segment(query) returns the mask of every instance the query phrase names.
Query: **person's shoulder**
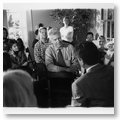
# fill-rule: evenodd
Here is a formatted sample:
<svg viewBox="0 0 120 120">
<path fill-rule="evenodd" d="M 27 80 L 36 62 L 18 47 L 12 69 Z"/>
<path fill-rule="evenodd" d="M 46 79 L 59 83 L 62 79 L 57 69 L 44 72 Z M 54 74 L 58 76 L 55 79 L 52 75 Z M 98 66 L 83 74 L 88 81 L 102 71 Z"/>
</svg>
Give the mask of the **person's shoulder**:
<svg viewBox="0 0 120 120">
<path fill-rule="evenodd" d="M 73 49 L 74 49 L 73 45 L 69 44 L 68 43 L 68 48 Z"/>
<path fill-rule="evenodd" d="M 46 48 L 46 52 L 51 52 L 54 48 L 53 44 L 51 44 Z"/>
<path fill-rule="evenodd" d="M 60 28 L 60 31 L 64 30 L 64 26 Z"/>
<path fill-rule="evenodd" d="M 73 26 L 68 26 L 68 30 L 69 29 L 73 30 Z"/>
<path fill-rule="evenodd" d="M 109 71 L 109 73 L 114 73 L 114 67 L 109 65 L 105 65 L 106 72 L 107 71 Z"/>
<path fill-rule="evenodd" d="M 36 46 L 34 48 L 41 46 L 40 45 L 39 41 L 37 41 L 34 46 Z"/>
<path fill-rule="evenodd" d="M 87 78 L 87 74 L 83 74 L 85 75 L 82 75 L 74 81 L 74 84 L 78 85 L 84 83 Z"/>
</svg>

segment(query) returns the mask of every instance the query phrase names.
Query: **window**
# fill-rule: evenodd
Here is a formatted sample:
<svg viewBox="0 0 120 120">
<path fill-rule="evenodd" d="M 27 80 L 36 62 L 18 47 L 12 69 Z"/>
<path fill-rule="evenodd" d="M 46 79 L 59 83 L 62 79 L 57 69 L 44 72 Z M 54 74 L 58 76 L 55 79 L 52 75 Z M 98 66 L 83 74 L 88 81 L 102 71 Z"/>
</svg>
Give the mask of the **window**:
<svg viewBox="0 0 120 120">
<path fill-rule="evenodd" d="M 103 17 L 104 15 L 103 23 L 104 21 L 103 28 L 103 34 L 105 37 L 107 41 L 112 41 L 114 38 L 114 9 L 109 9 L 105 10 L 101 10 L 101 17 L 103 13 L 104 14 Z M 101 18 L 102 20 L 102 17 Z"/>
<path fill-rule="evenodd" d="M 26 11 L 16 11 L 18 10 L 15 11 L 11 10 L 7 10 L 7 18 L 8 28 L 9 38 L 14 39 L 21 38 L 23 41 L 26 47 L 27 45 L 28 47 L 28 42 L 27 39 L 28 41 L 27 36 L 27 26 L 26 21 L 27 23 L 26 18 Z"/>
</svg>

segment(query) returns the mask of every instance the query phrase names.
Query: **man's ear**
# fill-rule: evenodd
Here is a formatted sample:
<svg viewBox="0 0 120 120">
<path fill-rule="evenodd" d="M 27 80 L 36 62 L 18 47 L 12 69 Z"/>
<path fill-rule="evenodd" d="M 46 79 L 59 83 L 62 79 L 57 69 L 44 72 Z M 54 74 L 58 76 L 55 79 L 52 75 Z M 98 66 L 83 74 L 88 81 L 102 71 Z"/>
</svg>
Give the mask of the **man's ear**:
<svg viewBox="0 0 120 120">
<path fill-rule="evenodd" d="M 80 58 L 78 58 L 78 61 L 81 67 L 84 67 L 84 63 L 82 59 Z"/>
</svg>

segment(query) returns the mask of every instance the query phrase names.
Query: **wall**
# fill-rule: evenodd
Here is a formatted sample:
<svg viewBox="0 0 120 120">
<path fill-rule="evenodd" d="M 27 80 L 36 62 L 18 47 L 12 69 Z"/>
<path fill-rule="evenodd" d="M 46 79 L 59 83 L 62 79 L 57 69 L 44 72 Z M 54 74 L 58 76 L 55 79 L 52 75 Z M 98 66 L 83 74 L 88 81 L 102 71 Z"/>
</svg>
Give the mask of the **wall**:
<svg viewBox="0 0 120 120">
<path fill-rule="evenodd" d="M 32 59 L 34 59 L 34 52 L 32 47 L 32 43 L 34 39 L 34 34 L 32 26 L 32 19 L 30 18 L 32 18 L 31 14 L 31 10 L 27 10 L 26 13 L 27 21 L 27 25 L 28 39 L 28 44 L 31 55 Z"/>
<path fill-rule="evenodd" d="M 28 37 L 28 43 L 30 50 L 31 55 L 34 60 L 34 51 L 32 47 L 32 43 L 34 39 L 34 33 L 36 26 L 38 26 L 39 23 L 43 23 L 45 26 L 46 28 L 48 26 L 60 28 L 61 26 L 59 23 L 59 22 L 54 21 L 50 15 L 50 13 L 53 11 L 51 10 L 31 10 L 27 11 L 27 23 Z"/>
<path fill-rule="evenodd" d="M 37 25 L 40 23 L 43 23 L 45 26 L 46 28 L 48 26 L 60 28 L 61 26 L 59 23 L 59 22 L 53 20 L 53 19 L 50 15 L 52 11 L 53 10 L 32 10 L 32 14 L 33 28 L 33 30 L 36 26 Z"/>
<path fill-rule="evenodd" d="M 3 27 L 4 25 L 7 29 L 7 14 L 6 10 L 3 10 Z"/>
</svg>

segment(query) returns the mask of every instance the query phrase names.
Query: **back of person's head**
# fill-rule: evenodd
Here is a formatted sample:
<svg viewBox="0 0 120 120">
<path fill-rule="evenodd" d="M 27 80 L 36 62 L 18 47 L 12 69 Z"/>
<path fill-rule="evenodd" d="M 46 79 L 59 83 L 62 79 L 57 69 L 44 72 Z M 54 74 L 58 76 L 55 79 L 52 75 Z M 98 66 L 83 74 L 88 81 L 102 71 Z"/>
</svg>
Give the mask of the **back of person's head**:
<svg viewBox="0 0 120 120">
<path fill-rule="evenodd" d="M 93 65 L 98 63 L 99 61 L 99 52 L 95 44 L 91 42 L 87 41 L 83 42 L 78 46 L 76 50 L 77 52 L 78 58 L 81 58 L 85 64 L 89 65 Z"/>
<path fill-rule="evenodd" d="M 14 39 L 9 39 L 8 43 L 10 50 L 12 48 L 13 44 L 17 44 L 17 41 Z"/>
<path fill-rule="evenodd" d="M 36 107 L 37 105 L 36 98 L 33 91 L 33 87 L 32 78 L 27 72 L 20 70 L 15 70 L 11 71 L 8 71 L 4 73 L 3 80 L 3 106 L 6 107 Z"/>
<path fill-rule="evenodd" d="M 12 67 L 11 58 L 10 60 L 10 55 L 6 52 L 4 52 L 3 55 L 3 71 L 6 71 Z"/>
<path fill-rule="evenodd" d="M 39 27 L 44 27 L 44 24 L 43 23 L 39 23 L 38 27 L 41 28 Z"/>
</svg>

